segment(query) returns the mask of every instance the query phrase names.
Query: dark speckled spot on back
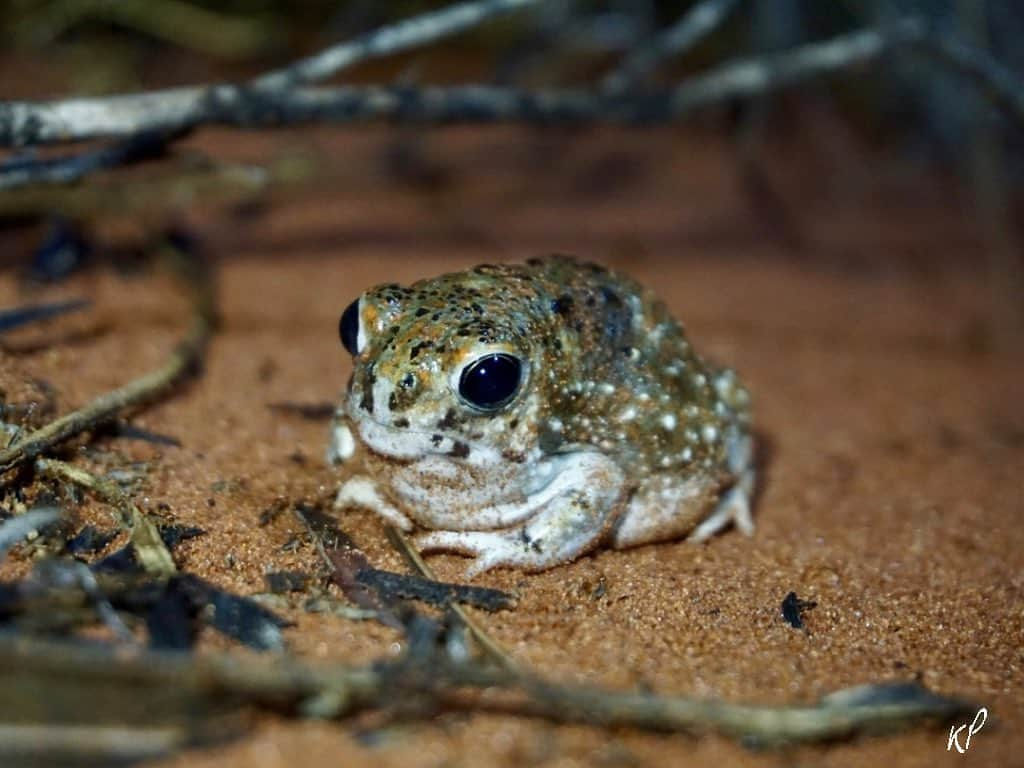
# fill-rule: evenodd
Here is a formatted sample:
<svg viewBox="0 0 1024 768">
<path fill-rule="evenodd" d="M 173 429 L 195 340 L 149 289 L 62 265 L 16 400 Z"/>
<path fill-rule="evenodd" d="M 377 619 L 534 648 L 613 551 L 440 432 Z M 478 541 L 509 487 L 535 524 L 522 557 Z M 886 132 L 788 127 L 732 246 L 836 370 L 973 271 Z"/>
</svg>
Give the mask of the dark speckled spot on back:
<svg viewBox="0 0 1024 768">
<path fill-rule="evenodd" d="M 565 316 L 572 310 L 573 304 L 573 300 L 571 296 L 567 294 L 563 294 L 551 302 L 551 309 L 554 313 Z"/>
<path fill-rule="evenodd" d="M 601 293 L 606 305 L 614 308 L 622 306 L 623 302 L 619 295 L 609 287 L 602 287 Z"/>
<path fill-rule="evenodd" d="M 602 315 L 602 335 L 609 348 L 616 348 L 632 346 L 634 334 L 632 313 L 626 302 L 624 302 L 618 293 L 607 287 L 602 287 L 600 291 L 604 306 L 601 311 Z"/>
</svg>

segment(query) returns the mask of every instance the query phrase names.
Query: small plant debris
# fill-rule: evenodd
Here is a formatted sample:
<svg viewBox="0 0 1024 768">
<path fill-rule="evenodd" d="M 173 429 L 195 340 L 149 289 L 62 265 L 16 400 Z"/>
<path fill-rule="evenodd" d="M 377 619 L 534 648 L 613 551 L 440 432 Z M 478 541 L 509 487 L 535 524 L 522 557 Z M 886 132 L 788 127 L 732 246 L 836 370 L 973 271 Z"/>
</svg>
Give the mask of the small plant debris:
<svg viewBox="0 0 1024 768">
<path fill-rule="evenodd" d="M 92 304 L 86 300 L 71 300 L 67 301 L 31 305 L 5 310 L 0 310 L 0 333 L 4 333 L 29 324 L 45 320 L 84 309 Z"/>
<path fill-rule="evenodd" d="M 290 592 L 300 592 L 304 590 L 309 582 L 309 576 L 303 572 L 297 571 L 272 571 L 264 574 L 264 579 L 267 587 L 267 591 L 273 594 L 282 594 Z"/>
<path fill-rule="evenodd" d="M 373 589 L 386 598 L 404 598 L 418 600 L 434 606 L 447 606 L 454 602 L 480 608 L 489 612 L 511 608 L 515 601 L 510 594 L 496 589 L 442 582 L 424 578 L 416 575 L 401 574 L 369 567 L 365 567 L 356 572 L 356 581 Z"/>
<path fill-rule="evenodd" d="M 791 591 L 786 595 L 781 604 L 781 614 L 783 619 L 792 627 L 796 629 L 804 629 L 803 615 L 804 611 L 812 609 L 817 605 L 816 601 L 806 601 L 799 598 L 795 592 Z"/>
<path fill-rule="evenodd" d="M 108 429 L 109 434 L 117 438 L 135 440 L 146 442 L 156 445 L 171 447 L 181 447 L 181 440 L 175 436 L 162 434 L 151 431 L 124 421 L 120 421 L 111 425 Z"/>
<path fill-rule="evenodd" d="M 30 263 L 25 273 L 25 277 L 28 281 L 36 283 L 55 283 L 63 281 L 87 264 L 94 251 L 93 245 L 80 226 L 66 218 L 58 216 L 51 220 L 44 238 L 32 255 Z"/>
<path fill-rule="evenodd" d="M 72 555 L 80 555 L 93 554 L 106 548 L 117 536 L 118 532 L 113 530 L 103 531 L 91 524 L 85 526 L 65 543 L 65 553 Z"/>
<path fill-rule="evenodd" d="M 321 550 L 331 568 L 330 578 L 342 591 L 349 600 L 361 609 L 375 612 L 377 620 L 386 626 L 404 631 L 406 625 L 400 617 L 401 607 L 393 596 L 386 595 L 360 581 L 359 574 L 370 567 L 365 555 L 353 545 L 332 548 L 324 547 Z"/>
</svg>

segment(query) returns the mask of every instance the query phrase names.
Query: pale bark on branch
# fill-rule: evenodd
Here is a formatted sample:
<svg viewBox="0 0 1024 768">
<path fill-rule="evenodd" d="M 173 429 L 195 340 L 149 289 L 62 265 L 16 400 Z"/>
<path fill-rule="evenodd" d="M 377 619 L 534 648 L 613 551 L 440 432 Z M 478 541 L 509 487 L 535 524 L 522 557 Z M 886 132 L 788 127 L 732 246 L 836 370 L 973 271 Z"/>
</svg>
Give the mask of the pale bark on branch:
<svg viewBox="0 0 1024 768">
<path fill-rule="evenodd" d="M 443 124 L 497 122 L 647 124 L 680 120 L 701 109 L 763 95 L 873 62 L 896 50 L 916 51 L 963 75 L 1014 121 L 1024 126 L 1024 88 L 1013 72 L 986 53 L 934 29 L 924 19 L 910 18 L 882 27 L 859 30 L 773 54 L 734 59 L 669 87 L 643 88 L 635 81 L 660 62 L 687 49 L 724 19 L 734 4 L 720 0 L 705 0 L 656 41 L 647 54 L 629 57 L 602 87 L 527 89 L 479 84 L 447 86 L 308 86 L 358 62 L 423 45 L 467 29 L 499 13 L 530 5 L 533 0 L 489 0 L 461 4 L 388 26 L 242 84 L 216 84 L 101 97 L 38 101 L 0 102 L 0 146 L 14 147 L 102 139 L 121 139 L 125 144 L 53 161 L 17 161 L 0 167 L 0 189 L 38 182 L 66 182 L 135 158 L 126 150 L 138 136 L 175 138 L 192 129 L 212 124 L 247 129 L 318 123 L 347 123 L 374 120 Z"/>
</svg>

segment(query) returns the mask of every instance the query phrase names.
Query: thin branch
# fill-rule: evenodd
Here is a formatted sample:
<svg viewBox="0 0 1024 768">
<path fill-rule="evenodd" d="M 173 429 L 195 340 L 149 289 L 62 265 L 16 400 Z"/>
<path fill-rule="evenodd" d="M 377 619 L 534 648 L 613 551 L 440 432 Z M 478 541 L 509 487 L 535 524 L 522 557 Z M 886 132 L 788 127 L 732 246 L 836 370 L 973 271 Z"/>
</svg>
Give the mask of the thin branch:
<svg viewBox="0 0 1024 768">
<path fill-rule="evenodd" d="M 7 310 L 0 310 L 0 333 L 4 333 L 31 323 L 49 319 L 89 307 L 91 302 L 81 299 L 25 306 Z"/>
<path fill-rule="evenodd" d="M 105 502 L 116 508 L 124 521 L 131 529 L 131 541 L 134 546 L 137 560 L 145 572 L 154 576 L 168 576 L 178 571 L 167 545 L 163 541 L 156 526 L 149 517 L 143 514 L 125 493 L 115 483 L 75 466 L 62 461 L 40 458 L 35 461 L 36 470 L 46 476 L 71 482 L 94 493 Z"/>
<path fill-rule="evenodd" d="M 0 146 L 28 146 L 100 138 L 121 137 L 144 131 L 176 131 L 210 122 L 217 104 L 235 100 L 237 94 L 254 91 L 264 95 L 330 77 L 345 68 L 366 60 L 389 55 L 434 42 L 471 28 L 494 16 L 534 4 L 539 0 L 477 0 L 417 16 L 380 28 L 354 40 L 334 46 L 282 69 L 269 72 L 244 85 L 226 84 L 185 87 L 108 97 L 81 98 L 42 102 L 0 102 Z"/>
<path fill-rule="evenodd" d="M 331 47 L 279 70 L 268 73 L 254 80 L 251 85 L 260 89 L 277 89 L 288 88 L 298 84 L 323 80 L 362 61 L 396 54 L 406 50 L 427 45 L 475 27 L 495 16 L 538 4 L 540 0 L 478 0 L 454 5 L 432 12 L 425 13 L 372 31 L 358 38 Z"/>
<path fill-rule="evenodd" d="M 669 89 L 635 96 L 607 97 L 591 89 L 526 90 L 478 85 L 443 87 L 349 87 L 270 90 L 228 85 L 48 102 L 10 102 L 0 105 L 0 144 L 30 141 L 42 143 L 124 136 L 140 131 L 169 130 L 212 123 L 243 128 L 291 125 L 312 122 L 349 122 L 384 119 L 438 123 L 521 122 L 600 122 L 623 123 L 658 122 L 682 118 L 696 110 L 731 100 L 761 95 L 872 61 L 899 46 L 926 48 L 960 71 L 980 81 L 989 97 L 1024 125 L 1024 88 L 1013 74 L 985 54 L 944 39 L 933 38 L 922 20 L 910 19 L 888 27 L 843 34 L 826 41 L 799 46 L 779 54 L 733 60 Z"/>
<path fill-rule="evenodd" d="M 494 14 L 527 4 L 527 0 L 491 0 L 467 3 L 393 25 L 243 84 L 200 86 L 113 96 L 37 102 L 0 102 L 0 147 L 129 136 L 125 144 L 57 161 L 41 161 L 37 170 L 28 162 L 0 171 L 0 188 L 18 186 L 38 180 L 64 181 L 135 158 L 130 149 L 137 134 L 168 140 L 194 127 L 217 124 L 243 128 L 273 127 L 314 122 L 348 123 L 376 119 L 445 123 L 517 122 L 648 123 L 678 120 L 699 109 L 733 100 L 758 96 L 872 61 L 897 48 L 917 49 L 971 79 L 990 100 L 1024 126 L 1024 87 L 1015 74 L 986 53 L 932 29 L 924 19 L 911 18 L 883 27 L 861 30 L 775 54 L 733 60 L 666 90 L 631 94 L 630 89 L 603 91 L 588 88 L 531 90 L 475 85 L 447 87 L 290 87 L 293 83 L 323 78 L 367 57 L 379 56 L 429 42 L 469 27 Z M 720 20 L 732 6 L 723 0 L 701 6 L 682 20 L 636 64 L 626 66 L 640 70 L 691 44 L 709 31 L 714 18 Z"/>
<path fill-rule="evenodd" d="M 699 733 L 712 731 L 762 747 L 806 743 L 895 730 L 924 722 L 940 723 L 976 710 L 968 702 L 935 694 L 913 683 L 891 683 L 840 690 L 812 704 L 776 706 L 727 704 L 717 700 L 626 692 L 550 682 L 534 676 L 474 663 L 451 663 L 441 654 L 424 657 L 408 656 L 363 667 L 303 663 L 292 658 L 272 659 L 143 651 L 120 655 L 101 647 L 0 635 L 0 712 L 38 711 L 27 699 L 41 689 L 53 691 L 53 700 L 60 703 L 62 690 L 79 691 L 101 685 L 104 691 L 121 694 L 101 697 L 98 710 L 88 712 L 89 722 L 97 727 L 116 725 L 146 729 L 158 722 L 187 724 L 195 711 L 221 711 L 249 704 L 281 712 L 340 718 L 410 700 L 425 703 L 415 711 L 430 717 L 439 708 L 476 712 L 494 712 L 597 726 L 631 727 L 649 731 Z M 83 713 L 56 711 L 68 726 L 79 725 Z M 176 694 L 149 700 L 148 692 L 171 690 Z M 18 722 L 42 727 L 47 721 L 17 717 Z M 152 706 L 138 707 L 142 699 Z"/>
<path fill-rule="evenodd" d="M 456 677 L 470 678 L 459 682 L 478 686 L 491 685 L 520 689 L 527 695 L 524 702 L 504 710 L 541 717 L 558 722 L 619 727 L 633 727 L 651 731 L 699 734 L 715 732 L 751 746 L 765 747 L 820 742 L 866 734 L 889 732 L 920 722 L 941 722 L 973 710 L 967 702 L 937 695 L 914 683 L 885 683 L 838 690 L 811 704 L 777 706 L 753 704 L 732 704 L 718 700 L 612 691 L 586 686 L 561 685 L 538 678 L 516 677 L 479 671 L 467 665 L 456 672 Z M 488 709 L 475 702 L 468 709 Z"/>
<path fill-rule="evenodd" d="M 272 185 L 278 189 L 306 180 L 312 172 L 306 158 L 297 153 L 268 160 L 262 165 L 215 161 L 197 163 L 185 162 L 152 169 L 149 173 L 103 180 L 92 184 L 59 185 L 35 184 L 0 191 L 0 218 L 56 213 L 70 220 L 87 221 L 110 214 L 126 217 L 146 217 L 156 211 L 166 214 L 167 209 L 186 199 L 193 206 L 210 206 L 250 201 Z"/>
<path fill-rule="evenodd" d="M 159 156 L 163 153 L 168 143 L 184 135 L 187 131 L 145 131 L 131 134 L 126 138 L 95 150 L 62 157 L 40 159 L 32 156 L 11 158 L 0 165 L 0 190 L 8 189 L 37 183 L 68 184 L 99 170 L 112 168 Z"/>
<path fill-rule="evenodd" d="M 986 98 L 1003 109 L 1017 121 L 1024 124 L 1024 86 L 1013 71 L 1001 64 L 984 49 L 975 47 L 949 35 L 933 34 L 924 38 L 919 46 L 923 52 L 946 64 L 956 71 L 972 79 L 975 84 Z"/>
<path fill-rule="evenodd" d="M 798 46 L 779 54 L 739 59 L 728 62 L 706 73 L 685 81 L 673 89 L 665 107 L 668 114 L 679 115 L 700 107 L 733 99 L 758 96 L 824 75 L 873 61 L 896 46 L 921 43 L 926 29 L 918 19 L 910 19 L 885 28 L 867 29 L 841 35 L 826 41 Z"/>
<path fill-rule="evenodd" d="M 656 36 L 653 40 L 642 43 L 619 67 L 604 78 L 602 88 L 607 93 L 621 93 L 654 69 L 666 59 L 683 55 L 717 28 L 727 19 L 739 4 L 740 0 L 705 0 L 690 9 L 673 25 Z"/>
<path fill-rule="evenodd" d="M 1009 70 L 983 50 L 972 47 L 950 36 L 936 31 L 922 18 L 909 18 L 885 27 L 863 30 L 838 36 L 827 41 L 799 46 L 785 52 L 764 57 L 737 60 L 723 65 L 706 74 L 685 81 L 673 90 L 666 109 L 667 114 L 677 117 L 692 110 L 729 99 L 757 96 L 821 76 L 875 61 L 884 54 L 905 47 L 933 56 L 957 72 L 972 79 L 985 96 L 1024 127 L 1024 84 Z"/>
<path fill-rule="evenodd" d="M 517 670 L 518 666 L 512 657 L 497 641 L 492 638 L 474 617 L 467 608 L 453 602 L 449 608 L 460 619 L 490 660 L 497 663 L 500 667 L 510 671 Z M 436 581 L 437 577 L 404 533 L 394 526 L 387 526 L 387 534 L 390 542 L 420 576 Z"/>
<path fill-rule="evenodd" d="M 194 310 L 190 326 L 184 337 L 165 363 L 157 369 L 97 398 L 88 404 L 49 423 L 29 434 L 13 445 L 0 452 L 0 476 L 19 465 L 33 460 L 47 451 L 83 432 L 91 430 L 118 417 L 123 411 L 154 399 L 179 381 L 183 376 L 196 368 L 201 361 L 213 329 L 214 313 L 212 280 L 204 265 L 191 265 L 195 272 L 190 278 L 194 293 Z"/>
</svg>

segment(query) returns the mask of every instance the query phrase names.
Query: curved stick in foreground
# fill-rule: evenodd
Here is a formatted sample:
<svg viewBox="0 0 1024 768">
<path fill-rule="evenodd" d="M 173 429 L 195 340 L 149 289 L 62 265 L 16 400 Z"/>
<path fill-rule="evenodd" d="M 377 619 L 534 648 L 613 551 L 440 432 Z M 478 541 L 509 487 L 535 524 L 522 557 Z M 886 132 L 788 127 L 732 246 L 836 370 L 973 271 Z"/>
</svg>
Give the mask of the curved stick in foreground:
<svg viewBox="0 0 1024 768">
<path fill-rule="evenodd" d="M 410 656 L 366 666 L 313 664 L 289 657 L 271 659 L 120 649 L 0 634 L 0 729 L 14 711 L 21 726 L 72 728 L 81 725 L 84 712 L 93 727 L 111 726 L 144 731 L 159 723 L 186 731 L 198 712 L 225 713 L 243 706 L 254 706 L 288 715 L 336 719 L 372 710 L 392 709 L 398 701 L 428 705 L 411 709 L 426 717 L 442 709 L 536 717 L 551 721 L 691 734 L 716 732 L 754 746 L 776 746 L 827 741 L 863 734 L 884 733 L 923 723 L 941 723 L 975 710 L 967 702 L 935 694 L 914 683 L 891 683 L 840 690 L 812 704 L 777 706 L 726 703 L 715 700 L 626 692 L 550 682 L 531 675 L 471 662 L 456 665 L 440 655 Z M 90 709 L 65 705 L 50 708 L 40 720 L 27 722 L 21 711 L 39 711 L 23 703 L 42 690 L 53 691 L 52 702 L 72 701 L 76 692 L 87 691 L 94 700 L 97 687 L 108 693 Z M 189 740 L 181 731 L 177 744 Z"/>
<path fill-rule="evenodd" d="M 152 400 L 172 386 L 201 363 L 208 342 L 213 330 L 214 314 L 212 279 L 204 265 L 196 265 L 195 274 L 191 276 L 195 293 L 195 309 L 189 329 L 168 359 L 161 367 L 95 399 L 86 405 L 51 422 L 25 436 L 13 445 L 0 452 L 0 475 L 38 457 L 47 451 L 81 433 L 95 428 L 112 420 L 125 410 Z"/>
</svg>

